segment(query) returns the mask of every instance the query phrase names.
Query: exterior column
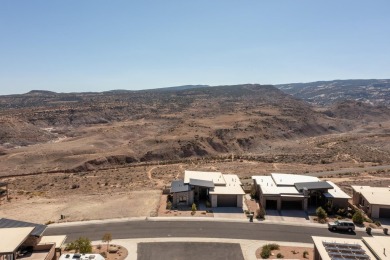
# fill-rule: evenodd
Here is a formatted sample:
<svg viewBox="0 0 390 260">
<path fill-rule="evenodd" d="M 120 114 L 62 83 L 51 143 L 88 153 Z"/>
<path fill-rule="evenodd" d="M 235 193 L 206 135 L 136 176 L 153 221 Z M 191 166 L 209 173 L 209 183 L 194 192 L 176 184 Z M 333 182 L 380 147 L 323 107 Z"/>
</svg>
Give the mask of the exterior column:
<svg viewBox="0 0 390 260">
<path fill-rule="evenodd" d="M 281 197 L 278 197 L 277 202 L 277 210 L 280 211 L 282 207 L 280 206 L 282 206 L 281 203 L 282 205 Z"/>
<path fill-rule="evenodd" d="M 306 211 L 308 210 L 308 198 L 304 198 L 303 203 L 303 210 Z"/>
</svg>

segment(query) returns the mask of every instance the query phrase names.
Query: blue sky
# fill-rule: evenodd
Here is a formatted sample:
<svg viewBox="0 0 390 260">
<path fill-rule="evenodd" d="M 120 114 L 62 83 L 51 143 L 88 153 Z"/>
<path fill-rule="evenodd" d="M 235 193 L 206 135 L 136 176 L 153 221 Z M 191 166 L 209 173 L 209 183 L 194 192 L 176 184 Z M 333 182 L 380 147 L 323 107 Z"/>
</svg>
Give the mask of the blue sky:
<svg viewBox="0 0 390 260">
<path fill-rule="evenodd" d="M 0 94 L 23 93 L 36 89 L 66 92 L 100 91 L 116 89 L 141 89 L 193 84 L 206 84 L 213 85 L 250 83 L 271 84 L 339 79 L 390 78 L 390 1 L 331 0 L 325 1 L 285 0 L 259 1 L 201 0 L 193 1 L 173 0 L 159 1 L 97 0 L 39 1 L 4 0 L 0 2 Z"/>
</svg>

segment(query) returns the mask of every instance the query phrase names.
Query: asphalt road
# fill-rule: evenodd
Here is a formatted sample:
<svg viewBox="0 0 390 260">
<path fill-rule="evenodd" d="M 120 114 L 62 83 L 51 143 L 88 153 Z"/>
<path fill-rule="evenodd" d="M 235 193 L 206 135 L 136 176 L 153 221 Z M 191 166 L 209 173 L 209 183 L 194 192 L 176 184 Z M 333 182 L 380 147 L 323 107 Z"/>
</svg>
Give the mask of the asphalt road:
<svg viewBox="0 0 390 260">
<path fill-rule="evenodd" d="M 90 224 L 75 226 L 59 227 L 51 226 L 45 231 L 45 235 L 59 235 L 64 234 L 68 235 L 67 242 L 74 240 L 80 237 L 87 237 L 92 240 L 101 240 L 103 234 L 108 232 L 112 234 L 113 239 L 140 238 L 179 237 L 196 237 L 215 238 L 238 239 L 263 240 L 276 241 L 284 241 L 308 243 L 312 243 L 311 235 L 352 238 L 360 238 L 368 235 L 364 232 L 351 233 L 353 234 L 332 232 L 325 228 L 321 228 L 302 226 L 294 226 L 273 224 L 253 223 L 221 222 L 191 221 L 130 221 L 128 222 L 123 222 L 100 224 Z"/>
</svg>

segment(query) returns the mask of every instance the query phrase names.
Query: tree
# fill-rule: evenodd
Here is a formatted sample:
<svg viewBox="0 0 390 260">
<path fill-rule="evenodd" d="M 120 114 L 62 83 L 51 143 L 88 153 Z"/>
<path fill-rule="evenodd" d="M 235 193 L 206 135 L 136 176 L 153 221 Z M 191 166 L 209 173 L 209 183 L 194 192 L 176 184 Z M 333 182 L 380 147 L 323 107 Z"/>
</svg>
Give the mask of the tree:
<svg viewBox="0 0 390 260">
<path fill-rule="evenodd" d="M 327 214 L 325 210 L 322 207 L 318 207 L 316 210 L 316 214 L 319 220 L 323 220 L 327 218 Z"/>
<path fill-rule="evenodd" d="M 107 252 L 109 247 L 109 242 L 112 241 L 112 234 L 110 233 L 105 233 L 102 238 L 102 242 L 107 242 Z"/>
<path fill-rule="evenodd" d="M 357 224 L 361 224 L 359 225 L 363 224 L 364 219 L 363 215 L 360 210 L 357 210 L 354 214 L 352 218 L 353 222 Z"/>
<path fill-rule="evenodd" d="M 92 246 L 91 242 L 88 238 L 84 237 L 78 237 L 80 238 L 68 244 L 68 246 L 67 246 L 69 250 L 75 250 L 75 251 L 83 254 L 92 252 Z"/>
</svg>

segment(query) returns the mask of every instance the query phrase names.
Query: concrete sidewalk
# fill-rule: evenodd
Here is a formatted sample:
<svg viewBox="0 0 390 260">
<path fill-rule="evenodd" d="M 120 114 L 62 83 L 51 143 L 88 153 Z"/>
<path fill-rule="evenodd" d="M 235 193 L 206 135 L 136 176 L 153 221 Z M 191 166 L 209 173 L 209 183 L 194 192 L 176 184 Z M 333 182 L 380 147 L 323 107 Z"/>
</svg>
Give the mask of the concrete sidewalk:
<svg viewBox="0 0 390 260">
<path fill-rule="evenodd" d="M 265 244 L 269 243 L 273 243 L 272 241 L 258 240 L 229 239 L 201 238 L 177 238 L 172 237 L 168 238 L 157 238 L 135 239 L 124 239 L 112 240 L 110 243 L 118 245 L 125 247 L 128 251 L 128 255 L 127 260 L 137 260 L 137 247 L 138 243 L 144 242 L 148 243 L 159 242 L 159 243 L 164 242 L 199 242 L 208 243 L 212 242 L 219 243 L 233 243 L 240 244 L 241 249 L 245 260 L 257 260 L 255 253 L 257 249 Z M 312 244 L 303 243 L 287 242 L 281 242 L 279 241 L 274 243 L 276 243 L 282 246 L 286 246 L 305 247 L 313 248 L 315 246 Z M 94 245 L 103 243 L 100 241 L 92 241 Z"/>
</svg>

